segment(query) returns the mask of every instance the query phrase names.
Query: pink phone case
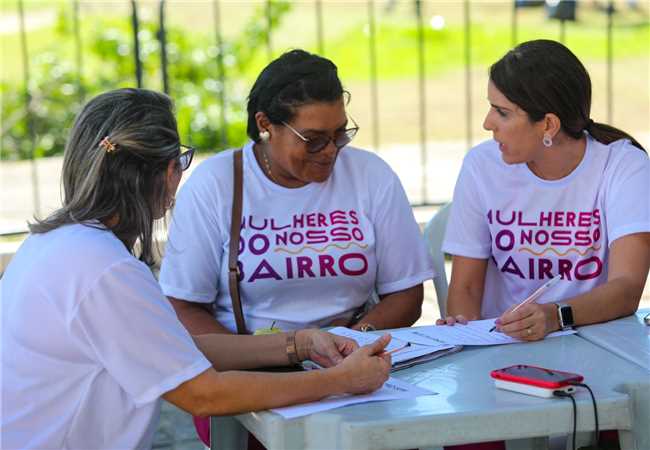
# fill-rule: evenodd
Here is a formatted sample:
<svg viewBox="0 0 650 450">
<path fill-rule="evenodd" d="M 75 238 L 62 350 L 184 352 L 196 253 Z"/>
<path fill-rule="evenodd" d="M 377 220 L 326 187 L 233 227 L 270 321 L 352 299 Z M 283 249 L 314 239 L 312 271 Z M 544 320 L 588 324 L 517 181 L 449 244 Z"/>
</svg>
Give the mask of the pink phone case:
<svg viewBox="0 0 650 450">
<path fill-rule="evenodd" d="M 522 364 L 494 370 L 490 373 L 491 377 L 497 380 L 524 384 L 549 389 L 556 389 L 568 386 L 572 382 L 582 382 L 584 377 L 578 374 L 548 369 L 529 365 Z"/>
</svg>

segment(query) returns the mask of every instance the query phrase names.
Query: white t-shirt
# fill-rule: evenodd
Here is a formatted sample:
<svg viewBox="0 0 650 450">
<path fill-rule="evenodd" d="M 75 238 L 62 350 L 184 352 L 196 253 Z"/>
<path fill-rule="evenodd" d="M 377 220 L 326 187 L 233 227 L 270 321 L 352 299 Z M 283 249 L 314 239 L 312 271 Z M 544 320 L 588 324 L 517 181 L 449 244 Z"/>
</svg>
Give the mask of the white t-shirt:
<svg viewBox="0 0 650 450">
<path fill-rule="evenodd" d="M 372 153 L 348 147 L 340 152 L 331 175 L 324 183 L 311 183 L 299 188 L 291 189 L 275 184 L 266 177 L 257 162 L 250 142 L 244 147 L 243 164 L 244 176 L 243 213 L 239 261 L 242 274 L 240 289 L 246 324 L 249 331 L 274 325 L 283 329 L 295 329 L 312 326 L 323 326 L 338 318 L 351 316 L 356 308 L 364 304 L 374 288 L 380 295 L 409 288 L 433 277 L 431 260 L 399 179 L 386 163 Z M 166 295 L 195 302 L 216 302 L 216 319 L 231 330 L 236 330 L 228 284 L 228 263 L 233 183 L 232 150 L 217 154 L 200 164 L 183 187 L 177 199 L 160 276 L 161 286 Z"/>
<path fill-rule="evenodd" d="M 634 233 L 650 232 L 650 161 L 647 155 L 624 139 L 605 145 L 587 135 L 586 151 L 582 161 L 572 173 L 562 179 L 550 181 L 539 178 L 524 164 L 508 165 L 503 162 L 497 143 L 491 139 L 470 150 L 466 157 L 456 185 L 451 213 L 443 246 L 445 252 L 455 255 L 489 260 L 482 306 L 482 318 L 497 317 L 511 306 L 523 300 L 547 280 L 560 273 L 563 280 L 542 296 L 539 303 L 557 302 L 589 291 L 606 282 L 609 247 L 617 238 Z"/>
<path fill-rule="evenodd" d="M 5 449 L 52 448 L 79 449 L 150 449 L 158 418 L 161 395 L 208 369 L 211 365 L 197 349 L 188 333 L 180 323 L 148 267 L 133 257 L 111 232 L 83 225 L 67 225 L 47 233 L 29 236 L 10 263 L 0 283 L 2 318 L 2 403 L 0 447 Z"/>
</svg>

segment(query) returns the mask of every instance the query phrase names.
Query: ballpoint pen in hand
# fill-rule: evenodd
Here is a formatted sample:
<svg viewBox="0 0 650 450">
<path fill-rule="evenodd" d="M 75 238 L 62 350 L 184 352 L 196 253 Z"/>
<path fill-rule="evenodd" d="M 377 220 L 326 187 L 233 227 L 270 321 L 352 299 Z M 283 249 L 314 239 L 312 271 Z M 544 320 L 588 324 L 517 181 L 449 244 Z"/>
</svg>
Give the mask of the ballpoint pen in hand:
<svg viewBox="0 0 650 450">
<path fill-rule="evenodd" d="M 514 312 L 522 306 L 526 304 L 531 303 L 538 299 L 544 292 L 555 285 L 555 284 L 561 280 L 561 275 L 557 275 L 545 283 L 541 286 L 528 297 L 521 302 L 513 308 L 510 312 Z M 492 332 L 497 329 L 495 324 L 488 332 Z"/>
<path fill-rule="evenodd" d="M 411 342 L 407 342 L 406 344 L 402 346 L 389 351 L 382 352 L 379 356 L 391 355 L 392 354 L 405 349 L 406 348 L 411 346 Z"/>
</svg>

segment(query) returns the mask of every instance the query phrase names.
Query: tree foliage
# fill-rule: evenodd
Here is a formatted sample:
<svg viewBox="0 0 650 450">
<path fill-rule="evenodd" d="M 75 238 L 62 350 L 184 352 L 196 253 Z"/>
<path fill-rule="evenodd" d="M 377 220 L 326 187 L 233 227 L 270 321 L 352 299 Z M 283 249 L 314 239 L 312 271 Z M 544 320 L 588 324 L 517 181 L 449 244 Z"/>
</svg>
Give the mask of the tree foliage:
<svg viewBox="0 0 650 450">
<path fill-rule="evenodd" d="M 21 82 L 4 81 L 0 83 L 0 92 L 2 96 L 1 160 L 30 159 L 32 150 L 30 124 L 35 136 L 34 157 L 42 157 L 62 154 L 68 130 L 84 101 L 101 92 L 116 88 L 136 85 L 132 29 L 128 21 L 111 18 L 95 18 L 102 23 L 83 45 L 83 76 L 81 80 L 74 55 L 69 52 L 74 37 L 71 20 L 62 10 L 52 35 L 52 43 L 49 49 L 36 55 L 30 55 L 29 108 L 26 107 L 28 96 Z M 277 27 L 291 7 L 288 1 L 272 1 L 268 12 L 265 5 L 256 9 L 242 31 L 233 39 L 224 41 L 220 50 L 213 35 L 206 35 L 182 29 L 167 27 L 168 76 L 170 81 L 170 94 L 175 102 L 181 140 L 205 151 L 218 151 L 229 145 L 239 145 L 246 139 L 245 132 L 246 120 L 245 103 L 248 90 L 245 73 L 264 48 L 267 33 Z M 157 38 L 158 24 L 153 22 L 141 22 L 139 35 L 144 87 L 161 90 L 160 44 Z M 225 69 L 225 81 L 221 82 L 219 59 L 220 55 Z M 220 103 L 223 96 L 225 104 Z"/>
</svg>

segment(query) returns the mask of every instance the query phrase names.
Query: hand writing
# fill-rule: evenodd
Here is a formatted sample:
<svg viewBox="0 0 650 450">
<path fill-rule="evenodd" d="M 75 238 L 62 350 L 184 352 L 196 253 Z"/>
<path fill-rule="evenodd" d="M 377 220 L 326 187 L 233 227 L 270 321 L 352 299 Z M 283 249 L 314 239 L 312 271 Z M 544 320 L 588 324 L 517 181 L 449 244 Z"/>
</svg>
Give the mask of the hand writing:
<svg viewBox="0 0 650 450">
<path fill-rule="evenodd" d="M 501 332 L 511 337 L 526 341 L 534 341 L 543 339 L 549 333 L 555 329 L 555 323 L 553 315 L 555 308 L 554 304 L 545 304 L 541 305 L 533 302 L 523 305 L 514 312 L 511 308 L 495 321 L 496 329 Z"/>
</svg>

